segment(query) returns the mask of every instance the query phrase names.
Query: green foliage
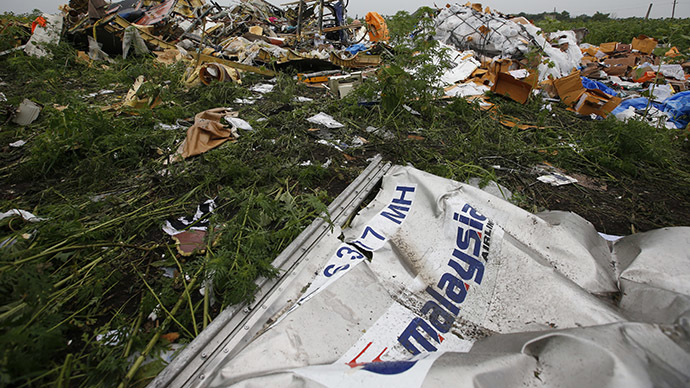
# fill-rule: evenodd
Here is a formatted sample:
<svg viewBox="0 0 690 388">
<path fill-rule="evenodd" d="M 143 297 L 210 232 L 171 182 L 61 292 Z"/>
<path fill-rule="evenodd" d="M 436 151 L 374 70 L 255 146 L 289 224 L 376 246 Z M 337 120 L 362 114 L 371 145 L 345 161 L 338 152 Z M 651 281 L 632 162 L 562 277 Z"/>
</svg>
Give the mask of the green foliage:
<svg viewBox="0 0 690 388">
<path fill-rule="evenodd" d="M 275 276 L 278 272 L 270 265 L 274 258 L 318 215 L 327 211 L 322 201 L 326 198 L 322 195 L 305 194 L 296 196 L 292 194 L 289 187 L 280 187 L 269 193 L 255 193 L 255 189 L 246 189 L 239 192 L 230 189 L 223 192 L 223 197 L 234 203 L 233 210 L 234 215 L 225 228 L 219 231 L 219 248 L 210 255 L 209 269 L 213 276 L 214 290 L 222 300 L 222 307 L 252 299 L 256 290 L 255 279 L 260 276 L 268 277 Z"/>
<path fill-rule="evenodd" d="M 403 10 L 399 11 L 394 15 L 386 18 L 386 23 L 391 36 L 391 43 L 395 45 L 405 43 L 410 40 L 410 37 L 426 30 L 433 22 L 433 18 L 437 11 L 429 7 L 425 6 L 418 9 L 418 10 L 411 14 Z"/>
</svg>

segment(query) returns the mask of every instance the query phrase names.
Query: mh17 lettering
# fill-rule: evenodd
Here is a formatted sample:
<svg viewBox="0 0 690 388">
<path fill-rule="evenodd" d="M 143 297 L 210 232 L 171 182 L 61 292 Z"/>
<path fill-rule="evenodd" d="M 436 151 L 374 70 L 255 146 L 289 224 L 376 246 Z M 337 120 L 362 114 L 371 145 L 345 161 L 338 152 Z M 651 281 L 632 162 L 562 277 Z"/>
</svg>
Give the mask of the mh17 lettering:
<svg viewBox="0 0 690 388">
<path fill-rule="evenodd" d="M 398 185 L 395 190 L 395 196 L 388 205 L 379 213 L 377 217 L 381 217 L 387 221 L 392 221 L 394 227 L 400 226 L 407 216 L 413 203 L 412 195 L 415 191 L 415 186 L 410 186 Z M 386 239 L 386 234 L 370 225 L 367 225 L 359 238 L 352 242 L 353 245 L 370 252 L 381 246 Z M 380 227 L 383 224 L 377 223 Z"/>
<path fill-rule="evenodd" d="M 427 351 L 437 351 L 436 347 L 429 339 L 439 344 L 444 340 L 442 334 L 449 332 L 460 311 L 460 306 L 466 299 L 471 283 L 481 285 L 484 273 L 484 262 L 479 258 L 487 259 L 490 246 L 490 238 L 494 224 L 466 203 L 460 213 L 454 213 L 453 220 L 458 222 L 454 249 L 450 255 L 447 271 L 440 278 L 435 287 L 428 286 L 425 291 L 430 297 L 419 312 L 424 318 L 416 317 L 411 321 L 398 338 L 398 342 L 415 356 L 421 352 L 412 340 Z"/>
</svg>

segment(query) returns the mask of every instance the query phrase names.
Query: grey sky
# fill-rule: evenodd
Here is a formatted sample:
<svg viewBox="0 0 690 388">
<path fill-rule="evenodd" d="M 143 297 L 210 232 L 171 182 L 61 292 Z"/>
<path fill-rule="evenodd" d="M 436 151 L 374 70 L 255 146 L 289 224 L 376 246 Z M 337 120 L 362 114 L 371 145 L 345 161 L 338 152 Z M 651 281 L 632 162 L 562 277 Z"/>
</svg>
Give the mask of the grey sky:
<svg viewBox="0 0 690 388">
<path fill-rule="evenodd" d="M 521 11 L 529 13 L 537 13 L 555 10 L 559 12 L 566 10 L 572 15 L 593 14 L 598 11 L 611 14 L 619 17 L 644 16 L 650 3 L 654 3 L 650 17 L 657 18 L 671 16 L 673 0 L 652 1 L 648 0 L 611 0 L 607 1 L 595 0 L 581 0 L 576 2 L 561 0 L 546 1 L 542 0 L 526 0 L 518 2 L 511 0 L 493 0 L 482 4 L 505 13 L 517 13 Z M 433 6 L 434 1 L 403 0 L 384 0 L 380 1 L 350 0 L 348 15 L 353 17 L 357 16 L 362 17 L 369 11 L 376 11 L 382 14 L 393 14 L 400 10 L 413 11 L 424 5 Z M 58 5 L 68 3 L 69 0 L 32 0 L 26 1 L 0 0 L 0 12 L 11 11 L 17 13 L 28 12 L 36 8 L 49 13 L 56 12 Z M 677 0 L 675 17 L 690 18 L 690 0 Z M 218 0 L 219 5 L 230 5 L 230 0 Z M 443 7 L 449 0 L 437 0 L 436 4 Z M 273 0 L 272 4 L 279 5 L 290 0 Z M 467 1 L 458 1 L 462 3 Z"/>
</svg>

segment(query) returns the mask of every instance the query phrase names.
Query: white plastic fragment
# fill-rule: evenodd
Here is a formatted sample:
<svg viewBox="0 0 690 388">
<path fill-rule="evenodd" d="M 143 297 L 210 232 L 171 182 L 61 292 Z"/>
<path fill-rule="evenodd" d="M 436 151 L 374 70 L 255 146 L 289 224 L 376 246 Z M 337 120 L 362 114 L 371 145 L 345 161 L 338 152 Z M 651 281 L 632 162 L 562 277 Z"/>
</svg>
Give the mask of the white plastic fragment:
<svg viewBox="0 0 690 388">
<path fill-rule="evenodd" d="M 31 213 L 25 210 L 19 209 L 12 209 L 4 213 L 0 213 L 0 220 L 14 215 L 21 216 L 25 220 L 29 222 L 38 222 L 46 220 L 45 218 L 38 217 Z"/>
<path fill-rule="evenodd" d="M 101 95 L 111 94 L 114 93 L 114 90 L 113 90 L 104 89 L 97 92 L 95 92 L 85 95 L 84 98 L 92 98 Z"/>
<path fill-rule="evenodd" d="M 616 84 L 620 85 L 622 87 L 627 89 L 636 88 L 640 87 L 642 85 L 640 83 L 625 81 L 620 78 L 621 77 L 615 76 L 610 76 L 609 79 Z"/>
<path fill-rule="evenodd" d="M 335 129 L 344 127 L 344 125 L 338 122 L 331 116 L 323 112 L 321 112 L 307 119 L 307 121 L 316 124 L 324 125 L 328 128 Z"/>
<path fill-rule="evenodd" d="M 24 99 L 20 105 L 13 120 L 13 122 L 19 125 L 23 126 L 31 124 L 32 122 L 36 120 L 42 108 L 40 105 L 28 99 Z"/>
<path fill-rule="evenodd" d="M 167 220 L 162 227 L 163 231 L 172 236 L 183 232 L 187 230 L 198 230 L 205 231 L 208 227 L 208 220 L 207 216 L 214 211 L 216 205 L 213 199 L 210 199 L 197 206 L 196 213 L 192 216 L 180 217 L 173 221 Z"/>
<path fill-rule="evenodd" d="M 88 55 L 91 60 L 96 61 L 105 60 L 109 62 L 115 62 L 109 56 L 108 54 L 104 52 L 101 48 L 102 44 L 97 42 L 91 35 L 88 35 L 87 38 L 89 49 Z"/>
<path fill-rule="evenodd" d="M 484 85 L 479 85 L 473 82 L 469 82 L 469 83 L 457 85 L 451 89 L 450 89 L 445 92 L 445 96 L 458 97 L 479 96 L 490 90 L 490 88 Z"/>
<path fill-rule="evenodd" d="M 526 69 L 519 69 L 515 70 L 511 70 L 509 71 L 510 75 L 514 77 L 516 79 L 522 79 L 527 77 L 528 75 L 529 77 L 529 71 Z"/>
<path fill-rule="evenodd" d="M 343 150 L 341 147 L 334 143 L 333 142 L 322 139 L 320 139 L 316 141 L 316 143 L 332 147 L 341 152 L 343 152 Z"/>
<path fill-rule="evenodd" d="M 369 126 L 365 128 L 366 133 L 367 132 L 379 136 L 386 140 L 391 140 L 395 138 L 395 135 L 391 132 L 387 130 L 384 128 L 378 128 L 371 126 Z"/>
<path fill-rule="evenodd" d="M 540 176 L 536 179 L 540 181 L 540 182 L 552 184 L 550 185 L 554 186 L 560 186 L 569 184 L 573 183 L 577 183 L 577 179 L 571 177 L 567 175 L 558 173 L 551 173 L 553 174 L 548 174 Z"/>
<path fill-rule="evenodd" d="M 276 85 L 266 84 L 257 84 L 250 88 L 250 90 L 256 92 L 264 94 L 267 93 L 272 92 L 275 86 Z"/>
<path fill-rule="evenodd" d="M 148 319 L 152 321 L 156 321 L 158 318 L 158 313 L 160 313 L 160 305 L 156 305 L 156 306 L 152 311 L 147 317 Z"/>
<path fill-rule="evenodd" d="M 185 128 L 184 126 L 177 124 L 171 124 L 157 123 L 154 125 L 154 129 L 159 129 L 167 131 L 173 130 L 177 130 Z"/>
<path fill-rule="evenodd" d="M 299 102 L 310 102 L 314 100 L 311 98 L 300 96 L 298 96 L 294 98 L 294 101 Z"/>
<path fill-rule="evenodd" d="M 173 267 L 163 267 L 159 268 L 163 271 L 163 276 L 169 278 L 174 278 L 175 276 L 175 271 L 177 271 L 177 269 Z"/>
<path fill-rule="evenodd" d="M 450 60 L 455 66 L 445 71 L 441 76 L 441 80 L 444 84 L 449 85 L 466 80 L 481 64 L 474 57 L 474 51 L 459 51 L 448 45 L 442 44 L 441 47 L 448 48 L 450 53 Z"/>
<path fill-rule="evenodd" d="M 12 147 L 17 148 L 21 147 L 26 144 L 26 141 L 22 140 L 18 140 L 18 141 L 11 143 L 9 143 L 9 146 Z"/>
<path fill-rule="evenodd" d="M 234 103 L 239 104 L 246 104 L 250 105 L 255 103 L 257 99 L 253 98 L 236 98 L 234 101 Z"/>
<path fill-rule="evenodd" d="M 662 85 L 650 85 L 648 89 L 650 93 L 654 98 L 654 99 L 659 101 L 663 101 L 671 97 L 674 93 L 673 87 L 669 84 Z"/>
<path fill-rule="evenodd" d="M 420 116 L 420 113 L 415 110 L 409 106 L 407 105 L 403 105 L 403 108 L 413 115 Z"/>
<path fill-rule="evenodd" d="M 123 59 L 126 59 L 130 48 L 134 47 L 136 55 L 148 54 L 149 51 L 137 27 L 130 25 L 125 30 L 122 42 Z"/>
<path fill-rule="evenodd" d="M 629 107 L 623 111 L 615 114 L 615 116 L 618 120 L 623 121 L 627 121 L 627 120 L 636 116 L 635 108 L 631 106 Z"/>
<path fill-rule="evenodd" d="M 125 335 L 118 330 L 111 330 L 104 334 L 98 334 L 95 340 L 103 345 L 109 346 L 113 346 L 118 345 L 125 336 Z"/>
<path fill-rule="evenodd" d="M 227 122 L 239 129 L 251 131 L 253 130 L 252 126 L 246 121 L 240 118 L 230 117 L 226 116 L 225 119 Z"/>
</svg>

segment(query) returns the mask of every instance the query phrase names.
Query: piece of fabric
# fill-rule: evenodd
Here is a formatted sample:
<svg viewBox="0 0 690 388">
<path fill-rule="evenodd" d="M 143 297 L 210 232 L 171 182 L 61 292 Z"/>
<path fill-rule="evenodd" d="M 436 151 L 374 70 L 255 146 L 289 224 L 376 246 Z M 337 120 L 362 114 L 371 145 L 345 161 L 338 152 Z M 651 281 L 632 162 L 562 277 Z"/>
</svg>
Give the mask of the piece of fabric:
<svg viewBox="0 0 690 388">
<path fill-rule="evenodd" d="M 229 108 L 215 108 L 200 113 L 195 116 L 195 123 L 188 129 L 186 139 L 181 147 L 182 149 L 181 155 L 185 159 L 192 156 L 198 155 L 219 146 L 228 140 L 235 139 L 239 137 L 235 128 L 230 128 L 220 122 L 221 119 L 232 112 Z"/>
</svg>

